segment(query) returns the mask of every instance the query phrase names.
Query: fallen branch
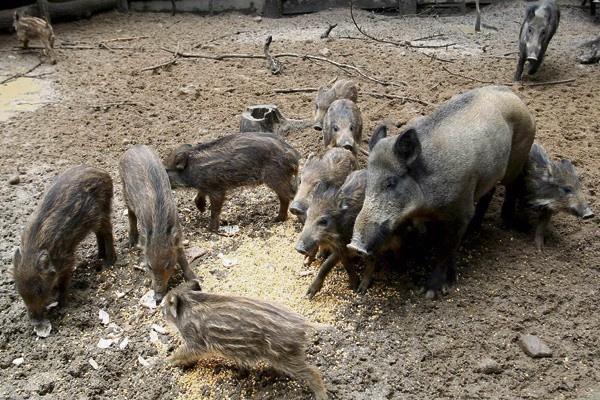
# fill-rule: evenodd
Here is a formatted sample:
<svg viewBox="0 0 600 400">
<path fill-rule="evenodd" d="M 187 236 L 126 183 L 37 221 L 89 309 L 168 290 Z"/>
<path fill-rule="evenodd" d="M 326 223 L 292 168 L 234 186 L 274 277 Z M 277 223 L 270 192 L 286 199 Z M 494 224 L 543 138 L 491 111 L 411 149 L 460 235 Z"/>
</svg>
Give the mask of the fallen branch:
<svg viewBox="0 0 600 400">
<path fill-rule="evenodd" d="M 329 35 L 334 28 L 337 27 L 338 24 L 337 23 L 335 24 L 329 24 L 328 28 L 327 28 L 323 34 L 321 34 L 320 38 L 322 39 L 326 39 L 330 36 Z"/>
<path fill-rule="evenodd" d="M 179 43 L 178 43 L 176 51 L 172 54 L 174 54 L 171 59 L 163 63 L 141 69 L 140 72 L 142 72 L 152 70 L 154 71 L 159 69 L 162 68 L 176 64 L 180 56 L 179 49 Z"/>
<path fill-rule="evenodd" d="M 306 54 L 290 53 L 280 53 L 278 54 L 273 54 L 272 57 L 277 58 L 290 57 L 324 62 L 335 66 L 347 72 L 347 70 L 351 70 L 355 72 L 359 75 L 368 80 L 375 82 L 384 86 L 393 86 L 400 87 L 407 86 L 407 83 L 403 81 L 395 82 L 382 80 L 368 75 L 361 69 L 353 65 L 341 63 L 324 57 Z M 265 55 L 241 54 L 225 54 L 214 56 L 206 55 L 202 54 L 184 53 L 163 48 L 161 48 L 162 50 L 170 53 L 182 58 L 193 58 L 219 60 L 218 61 L 226 59 L 265 59 Z"/>
<path fill-rule="evenodd" d="M 103 43 L 115 42 L 120 41 L 130 41 L 135 40 L 148 38 L 148 36 L 136 36 L 132 37 L 129 37 L 117 38 L 105 40 L 104 39 Z"/>
<path fill-rule="evenodd" d="M 266 40 L 264 46 L 264 53 L 267 60 L 270 71 L 273 75 L 276 75 L 281 73 L 282 71 L 282 67 L 280 63 L 274 58 L 270 55 L 269 51 L 269 47 L 272 41 L 272 37 L 273 36 L 269 35 Z"/>
<path fill-rule="evenodd" d="M 317 92 L 319 88 L 286 88 L 284 89 L 274 89 L 274 92 L 277 93 L 287 94 L 294 93 L 308 93 Z"/>
<path fill-rule="evenodd" d="M 559 80 L 555 81 L 537 82 L 525 83 L 521 83 L 522 86 L 542 86 L 560 84 L 573 82 L 577 79 L 573 78 L 569 78 L 571 79 Z M 517 85 L 520 83 L 514 82 L 508 84 Z"/>
<path fill-rule="evenodd" d="M 439 37 L 445 36 L 445 33 L 435 34 L 422 37 L 416 39 L 412 39 L 411 42 L 418 41 L 428 40 Z"/>
<path fill-rule="evenodd" d="M 364 94 L 369 95 L 376 98 L 384 98 L 396 100 L 401 100 L 403 104 L 407 102 L 413 102 L 421 104 L 427 106 L 432 106 L 434 105 L 430 103 L 420 99 L 403 96 L 392 95 L 383 93 L 369 92 L 361 91 L 361 94 Z"/>
<path fill-rule="evenodd" d="M 407 40 L 399 42 L 382 39 L 377 38 L 367 33 L 360 28 L 357 23 L 354 16 L 353 11 L 353 2 L 354 1 L 350 0 L 350 8 L 351 18 L 355 26 L 359 32 L 368 38 L 375 41 L 388 44 L 392 44 L 396 46 L 400 46 L 414 48 L 447 48 L 456 45 L 456 43 L 451 43 L 443 45 L 414 45 L 409 41 Z"/>
<path fill-rule="evenodd" d="M 483 81 L 476 78 L 474 78 L 460 74 L 453 72 L 449 70 L 445 67 L 442 67 L 443 70 L 451 75 L 461 77 L 468 80 L 474 81 L 480 83 L 488 84 L 492 84 L 495 82 L 491 81 Z"/>
<path fill-rule="evenodd" d="M 37 68 L 42 65 L 42 61 L 39 61 L 37 64 L 28 70 L 24 72 L 15 74 L 7 78 L 0 82 L 0 85 L 16 79 L 27 74 L 31 72 Z"/>
</svg>

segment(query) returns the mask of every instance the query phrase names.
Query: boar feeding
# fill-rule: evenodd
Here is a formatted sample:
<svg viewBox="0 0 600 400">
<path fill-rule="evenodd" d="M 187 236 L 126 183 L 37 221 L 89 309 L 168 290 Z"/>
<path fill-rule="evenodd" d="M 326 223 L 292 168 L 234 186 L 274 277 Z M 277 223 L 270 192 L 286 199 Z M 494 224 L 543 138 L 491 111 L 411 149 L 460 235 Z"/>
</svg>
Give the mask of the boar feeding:
<svg viewBox="0 0 600 400">
<path fill-rule="evenodd" d="M 139 242 L 142 252 L 142 265 L 150 272 L 155 298 L 160 301 L 166 291 L 170 279 L 177 263 L 181 267 L 184 277 L 188 280 L 197 278 L 189 266 L 182 245 L 182 231 L 179 221 L 175 201 L 172 195 L 168 177 L 158 156 L 152 149 L 142 145 L 138 145 L 131 148 L 122 155 L 119 165 L 119 170 L 123 185 L 123 194 L 128 211 L 129 225 L 129 244 L 132 248 Z"/>
<path fill-rule="evenodd" d="M 29 316 L 36 329 L 47 329 L 47 335 L 52 327 L 48 320 L 44 320 L 46 309 L 54 289 L 58 288 L 59 304 L 65 305 L 72 278 L 76 247 L 91 231 L 95 233 L 98 246 L 98 257 L 104 258 L 107 266 L 112 266 L 116 260 L 111 220 L 111 204 L 113 193 L 113 185 L 111 177 L 103 170 L 87 165 L 80 165 L 69 168 L 58 175 L 45 194 L 40 205 L 26 226 L 22 236 L 21 247 L 14 252 L 14 277 L 17 290 L 26 304 Z"/>
<path fill-rule="evenodd" d="M 198 189 L 195 204 L 202 213 L 206 207 L 206 195 L 210 200 L 210 208 L 211 212 L 210 229 L 214 231 L 218 230 L 221 210 L 227 191 L 238 187 L 264 184 L 273 190 L 279 198 L 280 206 L 276 222 L 284 221 L 287 217 L 289 204 L 296 191 L 296 177 L 298 173 L 299 153 L 279 136 L 271 133 L 252 133 L 249 132 L 225 136 L 207 143 L 192 146 L 188 144 L 182 145 L 173 151 L 165 160 L 165 165 L 172 188 L 188 187 Z"/>
<path fill-rule="evenodd" d="M 528 206 L 537 212 L 539 218 L 536 224 L 535 243 L 540 253 L 543 249 L 545 232 L 552 215 L 562 211 L 584 219 L 592 218 L 594 214 L 588 205 L 584 195 L 580 176 L 570 160 L 565 159 L 557 160 L 550 160 L 540 144 L 534 143 L 531 149 L 530 156 L 524 167 L 524 179 L 525 187 L 524 198 Z"/>
<path fill-rule="evenodd" d="M 477 89 L 455 96 L 427 117 L 414 120 L 400 136 L 386 137 L 386 126 L 379 127 L 371 139 L 365 202 L 356 220 L 350 248 L 364 255 L 370 255 L 385 243 L 402 223 L 412 221 L 418 225 L 432 221 L 440 228 L 438 258 L 426 283 L 427 297 L 432 298 L 436 292 L 455 279 L 455 258 L 463 236 L 470 222 L 476 227 L 482 220 L 498 182 L 506 186 L 506 196 L 502 209 L 502 216 L 506 219 L 514 218 L 514 208 L 517 195 L 515 183 L 528 157 L 535 133 L 535 123 L 524 103 L 505 86 L 492 86 Z"/>
<path fill-rule="evenodd" d="M 191 281 L 172 290 L 163 300 L 163 314 L 166 320 L 177 328 L 185 342 L 168 359 L 170 364 L 178 366 L 192 365 L 200 359 L 217 355 L 234 361 L 241 372 L 261 361 L 269 363 L 272 367 L 308 384 L 318 400 L 326 400 L 327 396 L 320 372 L 316 367 L 306 362 L 304 348 L 308 341 L 307 330 L 318 329 L 320 325 L 310 323 L 300 316 L 288 310 L 264 301 L 237 296 L 203 293 L 197 281 Z"/>
</svg>

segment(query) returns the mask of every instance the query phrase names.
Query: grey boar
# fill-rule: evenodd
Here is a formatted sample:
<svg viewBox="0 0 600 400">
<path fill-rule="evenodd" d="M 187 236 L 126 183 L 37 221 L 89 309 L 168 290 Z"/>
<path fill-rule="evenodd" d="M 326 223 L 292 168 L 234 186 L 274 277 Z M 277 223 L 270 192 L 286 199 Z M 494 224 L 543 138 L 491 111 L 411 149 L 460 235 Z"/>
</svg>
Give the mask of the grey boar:
<svg viewBox="0 0 600 400">
<path fill-rule="evenodd" d="M 514 218 L 514 210 L 518 192 L 517 180 L 528 157 L 535 133 L 535 122 L 523 102 L 505 86 L 491 86 L 477 89 L 455 96 L 427 117 L 412 121 L 401 136 L 386 137 L 387 133 L 385 126 L 380 126 L 372 136 L 369 146 L 368 175 L 364 205 L 356 220 L 350 248 L 364 255 L 371 255 L 401 224 L 412 221 L 417 226 L 430 221 L 440 227 L 438 256 L 433 269 L 426 282 L 427 298 L 431 297 L 455 278 L 455 259 L 464 233 L 470 223 L 476 226 L 481 222 L 498 183 L 506 186 L 506 195 L 502 210 L 502 217 L 507 220 Z"/>
<path fill-rule="evenodd" d="M 538 219 L 536 224 L 535 243 L 539 252 L 543 250 L 545 232 L 552 216 L 560 211 L 568 213 L 584 219 L 592 218 L 594 214 L 587 203 L 584 195 L 580 176 L 570 160 L 565 159 L 557 160 L 550 160 L 540 144 L 534 143 L 531 149 L 530 156 L 524 167 L 524 191 L 523 195 L 527 205 L 536 211 Z"/>
<path fill-rule="evenodd" d="M 343 148 L 357 154 L 362 136 L 362 120 L 361 113 L 355 103 L 350 100 L 344 99 L 333 101 L 327 112 L 324 120 L 323 133 L 323 138 L 325 147 L 331 146 Z"/>
<path fill-rule="evenodd" d="M 167 322 L 176 327 L 183 339 L 183 344 L 167 359 L 170 364 L 176 366 L 189 366 L 201 359 L 213 356 L 220 356 L 234 361 L 242 374 L 249 368 L 259 362 L 265 362 L 296 379 L 304 380 L 309 386 L 318 400 L 326 400 L 327 394 L 319 370 L 306 362 L 304 346 L 308 343 L 307 332 L 312 329 L 320 329 L 321 325 L 308 322 L 299 315 L 269 302 L 239 296 L 204 293 L 197 281 L 192 281 L 173 289 L 163 300 L 163 314 Z"/>
<path fill-rule="evenodd" d="M 112 266 L 116 260 L 111 220 L 111 204 L 113 193 L 113 185 L 111 177 L 103 170 L 87 165 L 78 165 L 61 172 L 49 187 L 40 205 L 24 229 L 20 248 L 15 251 L 13 259 L 16 288 L 26 304 L 29 316 L 39 335 L 46 336 L 50 333 L 51 325 L 45 317 L 46 306 L 53 294 L 54 288 L 58 289 L 59 305 L 65 305 L 72 278 L 76 247 L 91 231 L 95 233 L 98 246 L 98 257 L 104 258 L 107 266 Z M 38 332 L 46 330 L 45 335 Z"/>
<path fill-rule="evenodd" d="M 194 203 L 202 213 L 206 208 L 206 195 L 210 200 L 210 229 L 216 231 L 219 227 L 219 217 L 227 191 L 238 187 L 265 184 L 277 194 L 280 204 L 279 212 L 274 222 L 284 221 L 287 217 L 289 202 L 295 195 L 299 161 L 299 153 L 279 136 L 271 133 L 249 133 L 244 133 L 228 135 L 212 141 L 194 146 L 187 144 L 179 146 L 166 158 L 165 165 L 172 188 L 190 187 L 198 190 Z"/>
<path fill-rule="evenodd" d="M 314 103 L 314 111 L 313 116 L 314 124 L 313 126 L 315 130 L 320 131 L 323 129 L 323 120 L 329 107 L 335 100 L 342 99 L 347 99 L 356 103 L 358 98 L 358 90 L 353 81 L 345 80 L 339 80 L 331 88 L 327 90 L 322 87 L 318 88 L 317 96 Z"/>
<path fill-rule="evenodd" d="M 321 160 L 311 154 L 308 158 L 301 171 L 298 188 L 290 207 L 290 212 L 295 215 L 303 222 L 306 218 L 306 211 L 310 206 L 314 190 L 318 185 L 322 185 L 336 189 L 342 186 L 349 173 L 357 168 L 357 161 L 355 156 L 349 151 L 339 148 L 332 148 L 327 151 Z"/>
<path fill-rule="evenodd" d="M 326 277 L 337 263 L 341 261 L 348 275 L 351 289 L 357 289 L 359 285 L 359 279 L 352 263 L 350 252 L 346 246 L 350 241 L 355 220 L 361 208 L 364 199 L 366 180 L 366 170 L 353 171 L 339 190 L 324 186 L 318 187 L 313 198 L 313 203 L 307 213 L 307 219 L 295 249 L 303 255 L 309 255 L 315 252 L 319 248 L 329 251 L 329 255 L 321 266 L 317 275 L 312 282 L 306 294 L 307 298 L 313 298 L 320 290 Z M 363 294 L 370 283 L 370 279 L 364 287 L 360 286 L 360 290 Z"/>
<path fill-rule="evenodd" d="M 182 229 L 179 222 L 177 209 L 170 187 L 169 180 L 159 157 L 151 148 L 142 145 L 138 145 L 129 149 L 122 155 L 119 165 L 119 171 L 123 184 L 123 194 L 128 211 L 129 227 L 129 244 L 132 248 L 138 243 L 143 253 L 141 265 L 149 271 L 156 300 L 160 301 L 166 291 L 171 277 L 177 264 L 181 267 L 184 278 L 188 280 L 197 278 L 189 266 L 182 245 Z"/>
<path fill-rule="evenodd" d="M 549 43 L 556 31 L 560 20 L 560 10 L 557 4 L 552 0 L 541 0 L 540 2 L 528 6 L 524 21 L 521 27 L 519 39 L 519 48 L 520 54 L 514 80 L 520 82 L 525 62 L 529 62 L 528 74 L 531 75 L 535 74 L 542 62 Z"/>
<path fill-rule="evenodd" d="M 18 11 L 14 11 L 13 26 L 17 34 L 17 38 L 22 44 L 23 48 L 28 48 L 29 41 L 33 39 L 38 39 L 44 47 L 44 54 L 49 57 L 52 64 L 56 64 L 56 58 L 53 46 L 55 38 L 51 25 L 46 21 L 40 18 L 21 15 Z"/>
</svg>

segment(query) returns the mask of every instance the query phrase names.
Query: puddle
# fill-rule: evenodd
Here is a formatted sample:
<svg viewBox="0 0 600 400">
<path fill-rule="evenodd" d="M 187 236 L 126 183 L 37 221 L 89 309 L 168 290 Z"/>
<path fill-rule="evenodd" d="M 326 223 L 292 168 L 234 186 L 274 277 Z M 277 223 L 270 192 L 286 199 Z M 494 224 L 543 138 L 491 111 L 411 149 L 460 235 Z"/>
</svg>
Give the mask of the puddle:
<svg viewBox="0 0 600 400">
<path fill-rule="evenodd" d="M 48 96 L 43 95 L 49 88 L 49 83 L 43 80 L 28 78 L 18 78 L 0 86 L 0 122 L 6 121 L 17 112 L 30 111 L 34 111 L 49 102 Z"/>
</svg>

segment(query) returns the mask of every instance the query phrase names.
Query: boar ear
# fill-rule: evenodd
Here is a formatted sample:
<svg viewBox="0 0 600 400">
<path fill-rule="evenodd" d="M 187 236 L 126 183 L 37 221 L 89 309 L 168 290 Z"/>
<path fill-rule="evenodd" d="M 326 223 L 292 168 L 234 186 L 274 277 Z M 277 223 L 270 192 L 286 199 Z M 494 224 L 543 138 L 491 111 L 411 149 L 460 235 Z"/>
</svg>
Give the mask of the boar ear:
<svg viewBox="0 0 600 400">
<path fill-rule="evenodd" d="M 180 301 L 178 296 L 176 294 L 172 293 L 168 296 L 166 305 L 167 307 L 167 313 L 169 313 L 172 317 L 172 318 L 176 319 L 178 315 L 178 309 Z"/>
<path fill-rule="evenodd" d="M 176 169 L 180 170 L 184 169 L 187 163 L 188 157 L 187 151 L 184 150 L 177 153 L 174 158 L 174 162 Z"/>
<path fill-rule="evenodd" d="M 369 151 L 371 151 L 376 144 L 383 138 L 387 137 L 387 127 L 385 124 L 381 124 L 383 125 L 378 126 L 372 135 L 370 140 L 369 143 Z"/>
<path fill-rule="evenodd" d="M 194 280 L 189 281 L 189 286 L 190 290 L 194 291 L 198 291 L 201 292 L 202 290 L 201 288 L 200 281 L 196 279 L 192 279 Z"/>
<path fill-rule="evenodd" d="M 15 250 L 13 257 L 13 264 L 14 268 L 18 268 L 21 264 L 22 260 L 22 256 L 21 251 L 19 247 L 18 246 Z"/>
<path fill-rule="evenodd" d="M 332 140 L 331 129 L 331 125 L 329 120 L 328 115 L 326 115 L 323 122 L 323 130 L 322 128 L 323 135 L 323 139 L 325 147 L 329 146 Z"/>
<path fill-rule="evenodd" d="M 401 159 L 405 161 L 408 165 L 412 164 L 421 153 L 421 145 L 417 135 L 417 130 L 410 128 L 397 138 L 394 146 L 394 150 L 397 156 Z"/>
</svg>

